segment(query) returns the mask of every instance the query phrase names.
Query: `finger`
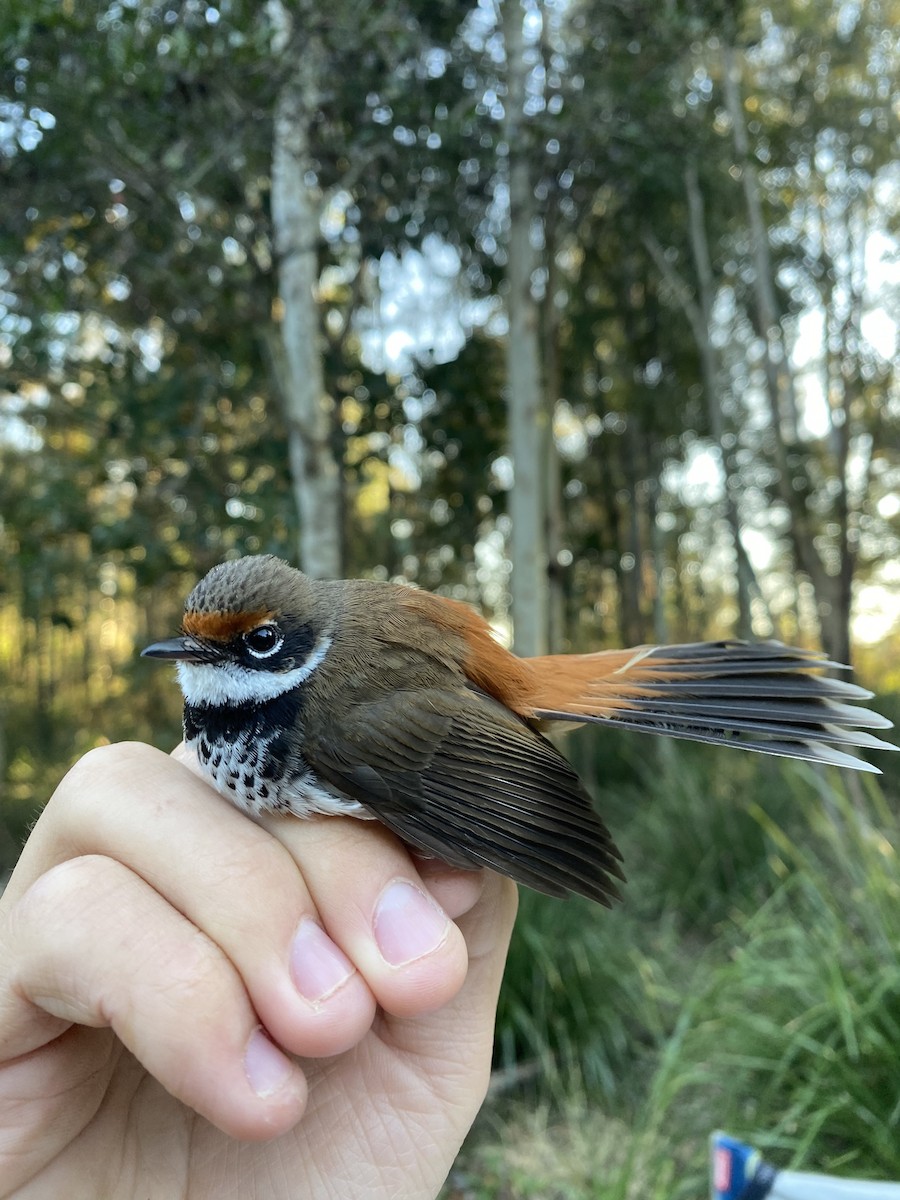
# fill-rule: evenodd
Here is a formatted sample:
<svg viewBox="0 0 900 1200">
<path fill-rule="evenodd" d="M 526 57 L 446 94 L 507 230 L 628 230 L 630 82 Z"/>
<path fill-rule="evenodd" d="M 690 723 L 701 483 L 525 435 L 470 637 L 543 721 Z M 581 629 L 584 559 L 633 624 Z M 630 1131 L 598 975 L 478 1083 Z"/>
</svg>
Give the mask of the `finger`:
<svg viewBox="0 0 900 1200">
<path fill-rule="evenodd" d="M 408 850 L 378 822 L 343 818 L 324 818 L 305 822 L 283 817 L 267 817 L 263 823 L 290 852 L 302 872 L 329 935 L 358 967 L 382 1009 L 399 1016 L 414 1016 L 440 1008 L 459 990 L 465 978 L 467 962 L 465 942 L 457 927 L 425 885 Z M 471 886 L 460 872 L 454 886 L 471 900 Z"/>
<path fill-rule="evenodd" d="M 508 879 L 486 870 L 482 898 L 474 908 L 457 921 L 468 948 L 468 970 L 464 986 L 443 1010 L 412 1022 L 385 1016 L 378 1024 L 379 1035 L 396 1052 L 405 1056 L 416 1069 L 416 1074 L 437 1096 L 441 1111 L 458 1123 L 461 1139 L 483 1101 L 489 1081 L 497 1002 L 518 903 L 517 887 Z"/>
<path fill-rule="evenodd" d="M 483 872 L 478 869 L 466 870 L 450 866 L 439 859 L 410 850 L 413 863 L 422 882 L 440 906 L 453 919 L 468 911 L 479 900 L 483 887 Z M 199 778 L 207 782 L 203 769 L 195 752 L 191 750 L 182 742 L 171 752 L 171 757 L 186 766 Z"/>
<path fill-rule="evenodd" d="M 372 993 L 351 960 L 327 935 L 313 900 L 293 858 L 277 840 L 230 805 L 182 765 L 148 746 L 124 744 L 92 752 L 68 774 L 41 819 L 50 832 L 38 839 L 28 869 L 34 875 L 69 857 L 97 854 L 115 860 L 137 874 L 222 950 L 240 975 L 262 1023 L 280 1045 L 300 1056 L 334 1055 L 354 1045 L 369 1030 L 376 1006 Z"/>
<path fill-rule="evenodd" d="M 11 1059 L 34 1049 L 35 1030 L 45 1023 L 44 1013 L 62 1023 L 112 1029 L 119 1040 L 171 1094 L 232 1136 L 257 1140 L 274 1137 L 292 1127 L 303 1113 L 307 1088 L 301 1071 L 265 1036 L 239 975 L 222 951 L 146 883 L 120 863 L 98 856 L 71 859 L 45 873 L 13 906 L 5 923 L 0 961 L 0 1024 L 3 1056 Z"/>
<path fill-rule="evenodd" d="M 485 872 L 479 869 L 469 870 L 452 867 L 438 859 L 421 855 L 413 851 L 411 857 L 420 879 L 427 890 L 450 917 L 455 920 L 473 907 L 481 897 L 485 882 Z"/>
<path fill-rule="evenodd" d="M 451 920 L 468 911 L 478 900 L 484 884 L 484 872 L 457 870 L 436 859 L 414 854 L 379 823 L 351 818 L 326 817 L 308 820 L 264 814 L 257 821 L 288 849 L 306 881 L 329 934 L 361 971 L 381 1008 L 398 1015 L 413 1016 L 442 1007 L 456 992 L 465 979 L 466 957 L 464 942 Z M 173 755 L 199 774 L 197 759 L 183 744 Z"/>
</svg>

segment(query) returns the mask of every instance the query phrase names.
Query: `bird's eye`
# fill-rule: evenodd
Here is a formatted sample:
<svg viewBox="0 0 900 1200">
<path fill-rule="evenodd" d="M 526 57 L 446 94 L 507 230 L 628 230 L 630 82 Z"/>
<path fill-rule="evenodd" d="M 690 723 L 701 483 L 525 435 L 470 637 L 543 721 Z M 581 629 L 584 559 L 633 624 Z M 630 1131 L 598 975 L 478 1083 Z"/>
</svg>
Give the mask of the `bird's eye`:
<svg viewBox="0 0 900 1200">
<path fill-rule="evenodd" d="M 283 636 L 276 626 L 270 624 L 264 624 L 243 634 L 243 642 L 253 656 L 259 658 L 269 657 L 279 649 L 283 642 Z"/>
</svg>

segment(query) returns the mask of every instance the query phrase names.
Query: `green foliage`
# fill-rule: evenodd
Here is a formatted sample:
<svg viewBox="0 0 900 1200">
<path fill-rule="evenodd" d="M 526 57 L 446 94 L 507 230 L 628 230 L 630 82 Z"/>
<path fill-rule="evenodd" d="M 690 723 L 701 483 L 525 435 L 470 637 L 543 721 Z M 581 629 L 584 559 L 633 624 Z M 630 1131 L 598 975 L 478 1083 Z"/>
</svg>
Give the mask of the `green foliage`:
<svg viewBox="0 0 900 1200">
<path fill-rule="evenodd" d="M 788 1164 L 815 1163 L 823 1170 L 883 1179 L 900 1177 L 900 1090 L 897 1057 L 900 1029 L 900 942 L 896 917 L 900 886 L 897 853 L 897 821 L 873 785 L 862 808 L 853 803 L 845 790 L 822 782 L 817 809 L 808 802 L 807 830 L 793 838 L 760 814 L 776 848 L 785 880 L 758 911 L 743 907 L 733 921 L 731 962 L 712 972 L 697 1000 L 693 1026 L 685 1041 L 685 1054 L 694 1063 L 687 1086 L 718 1098 L 722 1122 L 740 1130 L 755 1130 L 756 1140 Z"/>
<path fill-rule="evenodd" d="M 437 236 L 460 252 L 459 294 L 497 301 L 505 264 L 503 52 L 486 8 L 412 2 L 377 6 L 296 4 L 297 42 L 279 57 L 273 5 L 15 3 L 0 15 L 0 98 L 8 132 L 0 145 L 7 218 L 0 233 L 1 347 L 8 391 L 0 400 L 0 565 L 27 607 L 43 573 L 71 592 L 97 559 L 134 573 L 143 586 L 204 569 L 229 552 L 291 549 L 297 532 L 273 340 L 278 324 L 269 199 L 272 107 L 294 56 L 315 51 L 328 81 L 312 131 L 313 187 L 329 217 L 321 228 L 322 334 L 336 450 L 345 463 L 347 560 L 352 570 L 414 575 L 421 583 L 469 589 L 504 610 L 479 577 L 474 545 L 506 534 L 503 472 L 502 322 L 486 323 L 455 363 L 417 363 L 402 379 L 375 372 L 362 361 L 355 317 L 377 298 L 371 282 L 380 254 Z M 863 571 L 897 547 L 879 503 L 897 485 L 888 424 L 894 374 L 860 335 L 853 229 L 887 229 L 891 211 L 874 185 L 891 149 L 882 81 L 890 76 L 889 10 L 865 3 L 851 21 L 832 4 L 824 21 L 786 0 L 765 16 L 756 5 L 697 0 L 665 6 L 591 0 L 572 6 L 542 6 L 542 36 L 528 47 L 534 69 L 527 134 L 544 257 L 539 280 L 548 408 L 557 407 L 563 529 L 557 546 L 570 643 L 654 639 L 666 623 L 683 637 L 730 629 L 728 572 L 704 569 L 708 542 L 719 540 L 720 505 L 707 494 L 698 504 L 666 478 L 709 441 L 694 335 L 645 244 L 650 232 L 693 290 L 683 172 L 691 161 L 703 192 L 715 285 L 729 311 L 716 334 L 728 344 L 721 372 L 745 521 L 784 556 L 788 543 L 783 513 L 771 502 L 773 469 L 766 425 L 743 402 L 758 382 L 746 226 L 729 133 L 721 118 L 722 39 L 745 49 L 743 83 L 777 261 L 785 320 L 819 302 L 830 315 L 829 387 L 847 398 L 829 437 L 803 438 L 790 454 L 795 488 L 816 518 L 806 532 L 833 566 L 843 547 Z M 837 429 L 850 430 L 865 470 L 845 513 L 832 511 L 841 487 Z M 766 597 L 775 627 L 794 628 L 795 582 L 776 557 Z M 380 508 L 356 503 L 389 476 Z M 7 423 L 24 425 L 25 442 L 2 435 Z M 819 232 L 809 224 L 820 208 L 829 218 Z"/>
<path fill-rule="evenodd" d="M 524 894 L 504 984 L 498 1021 L 497 1064 L 509 1071 L 522 1061 L 540 1064 L 536 1095 L 549 1096 L 557 1102 L 587 1093 L 627 1112 L 642 1090 L 639 1081 L 650 1068 L 650 1058 L 677 1018 L 679 985 L 684 979 L 684 964 L 679 954 L 674 954 L 673 917 L 650 927 L 626 907 L 607 913 L 575 899 L 561 905 L 531 894 Z"/>
</svg>

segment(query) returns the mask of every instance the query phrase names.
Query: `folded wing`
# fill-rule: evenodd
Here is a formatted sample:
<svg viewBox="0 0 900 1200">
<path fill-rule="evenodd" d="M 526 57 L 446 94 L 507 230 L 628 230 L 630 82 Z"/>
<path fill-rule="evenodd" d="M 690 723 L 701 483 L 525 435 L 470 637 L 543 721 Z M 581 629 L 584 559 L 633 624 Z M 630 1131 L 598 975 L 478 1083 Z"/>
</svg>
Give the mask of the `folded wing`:
<svg viewBox="0 0 900 1200">
<path fill-rule="evenodd" d="M 359 706 L 343 715 L 339 735 L 325 731 L 305 748 L 306 758 L 321 778 L 361 803 L 406 842 L 457 867 L 490 867 L 523 884 L 552 895 L 574 892 L 608 905 L 618 894 L 614 878 L 622 878 L 619 853 L 572 767 L 546 739 L 491 698 L 474 689 L 457 692 L 419 691 L 412 705 L 409 696 L 399 692 Z"/>
</svg>

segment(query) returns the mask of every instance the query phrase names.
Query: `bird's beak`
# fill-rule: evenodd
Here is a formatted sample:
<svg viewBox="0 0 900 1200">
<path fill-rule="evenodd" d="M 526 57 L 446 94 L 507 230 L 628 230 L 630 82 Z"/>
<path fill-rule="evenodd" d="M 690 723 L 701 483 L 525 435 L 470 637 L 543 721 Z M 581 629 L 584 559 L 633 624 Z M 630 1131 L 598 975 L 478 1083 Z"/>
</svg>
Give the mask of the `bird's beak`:
<svg viewBox="0 0 900 1200">
<path fill-rule="evenodd" d="M 213 648 L 203 644 L 188 636 L 184 636 L 152 644 L 141 651 L 141 656 L 160 659 L 198 663 L 208 663 L 216 660 L 219 656 Z"/>
</svg>

